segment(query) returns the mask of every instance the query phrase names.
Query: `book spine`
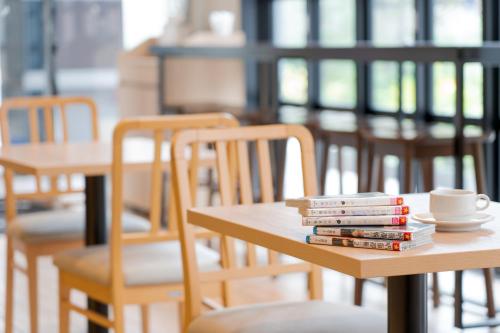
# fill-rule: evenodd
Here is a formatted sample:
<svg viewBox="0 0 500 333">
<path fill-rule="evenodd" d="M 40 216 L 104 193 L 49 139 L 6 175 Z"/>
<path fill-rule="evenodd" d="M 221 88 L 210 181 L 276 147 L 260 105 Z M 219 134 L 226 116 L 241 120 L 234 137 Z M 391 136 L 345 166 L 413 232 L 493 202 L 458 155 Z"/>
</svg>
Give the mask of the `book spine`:
<svg viewBox="0 0 500 333">
<path fill-rule="evenodd" d="M 309 200 L 309 208 L 334 208 L 345 207 L 368 206 L 398 206 L 403 205 L 403 197 L 371 197 L 369 198 L 357 198 L 327 199 Z"/>
<path fill-rule="evenodd" d="M 365 230 L 357 228 L 349 228 L 327 227 L 314 227 L 313 232 L 315 235 L 332 236 L 343 237 L 366 238 L 377 239 L 396 240 L 400 240 L 405 241 L 414 239 L 412 233 L 403 231 L 394 231 L 384 230 L 380 231 L 374 230 Z"/>
<path fill-rule="evenodd" d="M 307 217 L 312 216 L 363 216 L 386 215 L 405 215 L 409 214 L 409 206 L 374 206 L 372 207 L 356 207 L 334 208 L 306 209 L 299 209 L 300 214 Z"/>
<path fill-rule="evenodd" d="M 401 250 L 401 242 L 396 240 L 373 240 L 365 239 L 347 238 L 326 236 L 312 235 L 307 235 L 306 238 L 306 242 L 310 244 L 337 246 L 347 247 L 362 248 L 382 250 L 393 251 L 400 251 L 405 250 L 411 247 L 406 246 Z"/>
<path fill-rule="evenodd" d="M 310 217 L 304 216 L 302 219 L 302 224 L 305 226 L 328 226 L 359 225 L 405 225 L 407 222 L 407 216 L 396 216 L 392 215 L 386 216 L 382 215 L 380 216 L 332 216 L 314 217 Z"/>
</svg>

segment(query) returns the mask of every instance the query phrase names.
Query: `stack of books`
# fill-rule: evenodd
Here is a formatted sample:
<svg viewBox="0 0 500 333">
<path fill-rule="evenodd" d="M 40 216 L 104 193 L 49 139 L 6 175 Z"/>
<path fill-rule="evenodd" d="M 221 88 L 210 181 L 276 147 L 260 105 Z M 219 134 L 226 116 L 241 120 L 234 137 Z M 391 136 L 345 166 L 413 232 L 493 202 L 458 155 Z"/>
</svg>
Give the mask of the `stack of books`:
<svg viewBox="0 0 500 333">
<path fill-rule="evenodd" d="M 432 242 L 432 235 L 435 231 L 435 226 L 416 222 L 408 223 L 409 207 L 404 205 L 403 197 L 389 195 L 382 193 L 360 193 L 362 194 L 335 196 L 317 196 L 286 200 L 286 206 L 297 207 L 302 217 L 302 225 L 307 226 L 313 226 L 313 232 L 306 237 L 306 243 L 316 244 L 365 248 L 394 251 L 403 251 L 427 244 Z"/>
</svg>

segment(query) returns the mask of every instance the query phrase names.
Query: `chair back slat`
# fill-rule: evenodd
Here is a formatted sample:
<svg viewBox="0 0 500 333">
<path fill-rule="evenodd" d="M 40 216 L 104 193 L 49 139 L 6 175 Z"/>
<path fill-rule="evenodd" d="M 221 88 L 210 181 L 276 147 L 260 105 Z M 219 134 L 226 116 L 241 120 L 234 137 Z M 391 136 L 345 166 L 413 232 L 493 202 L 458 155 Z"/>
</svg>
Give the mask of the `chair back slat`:
<svg viewBox="0 0 500 333">
<path fill-rule="evenodd" d="M 90 130 L 91 140 L 98 141 L 98 121 L 97 108 L 95 104 L 91 99 L 84 97 L 45 97 L 22 97 L 5 99 L 0 108 L 0 117 L 2 136 L 2 146 L 9 146 L 11 143 L 11 136 L 9 114 L 16 112 L 24 112 L 27 116 L 27 123 L 29 130 L 29 143 L 50 142 L 57 142 L 56 127 L 56 118 L 58 115 L 61 123 L 62 138 L 62 142 L 66 142 L 69 140 L 68 117 L 68 113 L 77 110 L 71 110 L 70 106 L 84 106 L 85 110 L 90 116 Z M 46 177 L 50 182 L 49 189 L 42 189 L 42 178 L 35 175 L 35 191 L 32 193 L 24 193 L 14 194 L 16 198 L 22 198 L 28 195 L 34 197 L 45 198 L 50 195 L 58 195 L 69 193 L 80 192 L 82 189 L 74 189 L 72 183 L 72 175 L 67 174 L 63 179 L 66 181 L 60 183 L 57 176 Z M 43 123 L 38 119 L 41 114 L 43 117 Z M 65 183 L 66 187 L 60 186 Z"/>
<path fill-rule="evenodd" d="M 217 168 L 218 182 L 222 205 L 245 204 L 253 203 L 252 175 L 249 165 L 248 145 L 255 142 L 259 174 L 259 182 L 262 202 L 270 202 L 274 201 L 274 195 L 270 153 L 270 141 L 285 140 L 292 138 L 298 139 L 301 145 L 303 181 L 305 195 L 317 195 L 317 185 L 314 152 L 314 143 L 311 135 L 306 128 L 296 125 L 269 125 L 263 126 L 241 127 L 237 129 L 190 130 L 177 133 L 172 140 L 173 176 L 180 215 L 179 226 L 184 262 L 184 270 L 186 297 L 190 296 L 186 309 L 187 323 L 201 314 L 201 295 L 200 282 L 217 278 L 224 282 L 233 277 L 272 275 L 278 272 L 290 272 L 299 269 L 284 263 L 278 263 L 276 253 L 269 251 L 270 256 L 268 264 L 269 270 L 263 269 L 256 261 L 255 245 L 247 244 L 247 261 L 245 267 L 238 267 L 234 264 L 235 254 L 234 243 L 230 237 L 222 237 L 222 249 L 223 269 L 227 274 L 221 272 L 216 274 L 202 273 L 198 272 L 197 262 L 194 250 L 193 226 L 187 223 L 187 211 L 192 208 L 194 203 L 186 198 L 190 198 L 187 174 L 188 174 L 186 158 L 183 151 L 193 144 L 215 144 L 217 157 Z M 236 162 L 236 172 L 239 188 L 239 202 L 235 202 L 234 197 L 235 186 L 231 182 L 232 155 Z M 311 264 L 301 264 L 301 272 L 306 266 L 309 273 L 313 272 L 318 273 Z M 316 283 L 322 279 L 310 279 Z M 230 149 L 228 154 L 228 146 L 236 149 Z M 241 275 L 235 272 L 240 269 Z"/>
<path fill-rule="evenodd" d="M 198 166 L 200 162 L 200 145 L 196 143 L 191 146 L 191 156 L 189 173 L 190 179 L 190 185 L 191 199 L 193 203 L 197 203 L 197 196 L 198 178 L 198 174 L 199 168 Z M 176 225 L 175 223 L 172 225 Z"/>
<path fill-rule="evenodd" d="M 216 154 L 218 175 L 219 189 L 221 200 L 222 205 L 230 205 L 234 204 L 233 190 L 230 177 L 230 169 L 228 155 L 228 147 L 225 141 L 217 141 L 215 145 L 216 147 Z"/>
<path fill-rule="evenodd" d="M 62 126 L 63 142 L 68 142 L 69 137 L 68 130 L 68 120 L 67 116 L 66 107 L 64 103 L 62 103 L 59 110 L 60 112 L 60 114 Z"/>
<path fill-rule="evenodd" d="M 54 137 L 54 125 L 53 110 L 51 106 L 46 106 L 43 108 L 44 126 L 45 130 L 46 138 L 45 138 L 47 142 L 54 142 L 55 138 Z"/>
<path fill-rule="evenodd" d="M 240 203 L 247 205 L 253 203 L 253 195 L 251 174 L 250 172 L 249 163 L 248 146 L 246 141 L 240 141 L 242 140 L 236 142 L 237 165 L 238 167 L 238 172 L 240 199 Z M 246 243 L 246 251 L 247 249 L 246 257 L 247 265 L 250 267 L 255 267 L 257 264 L 257 256 L 256 249 L 255 245 L 251 243 Z"/>
<path fill-rule="evenodd" d="M 32 106 L 29 110 L 29 121 L 30 135 L 30 139 L 31 143 L 38 143 L 40 140 L 39 128 L 38 115 L 38 107 Z"/>
<path fill-rule="evenodd" d="M 150 206 L 150 215 L 151 231 L 154 235 L 159 231 L 160 227 L 161 219 L 161 209 L 162 201 L 161 203 L 162 191 L 162 155 L 161 157 L 162 149 L 162 145 L 164 136 L 164 132 L 161 130 L 156 130 L 154 133 L 154 153 L 153 162 L 151 166 L 151 183 Z"/>
<path fill-rule="evenodd" d="M 240 186 L 240 202 L 243 204 L 253 204 L 253 196 L 252 183 L 249 165 L 248 147 L 246 142 L 241 140 L 237 142 L 238 175 Z"/>
<path fill-rule="evenodd" d="M 273 187 L 272 176 L 271 172 L 272 168 L 270 160 L 270 155 L 269 142 L 266 140 L 259 139 L 261 140 L 257 140 L 257 155 L 259 167 L 261 196 L 261 202 L 265 203 L 274 202 L 274 192 Z"/>
</svg>

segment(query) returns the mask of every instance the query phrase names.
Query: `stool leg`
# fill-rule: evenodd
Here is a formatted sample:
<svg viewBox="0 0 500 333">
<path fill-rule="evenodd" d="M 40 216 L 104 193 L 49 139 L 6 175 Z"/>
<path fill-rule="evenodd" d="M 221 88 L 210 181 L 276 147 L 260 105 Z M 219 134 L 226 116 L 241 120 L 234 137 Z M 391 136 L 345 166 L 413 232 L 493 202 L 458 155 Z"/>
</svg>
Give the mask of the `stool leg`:
<svg viewBox="0 0 500 333">
<path fill-rule="evenodd" d="M 484 154 L 482 144 L 478 143 L 473 145 L 473 156 L 475 172 L 476 188 L 478 193 L 486 193 L 487 191 L 485 177 Z"/>
<path fill-rule="evenodd" d="M 384 156 L 382 155 L 377 158 L 378 167 L 377 174 L 378 172 L 377 179 L 377 191 L 382 192 L 386 191 L 385 190 L 385 181 Z"/>
<path fill-rule="evenodd" d="M 405 193 L 410 193 L 414 191 L 413 184 L 413 147 L 411 146 L 407 146 L 406 148 L 405 146 L 404 165 L 404 183 L 403 188 Z"/>
<path fill-rule="evenodd" d="M 494 281 L 493 276 L 493 269 L 489 268 L 483 268 L 483 273 L 485 281 L 486 296 L 487 314 L 489 318 L 494 318 L 496 315 L 495 301 L 494 297 L 493 282 Z"/>
<path fill-rule="evenodd" d="M 330 144 L 330 140 L 326 137 L 323 141 L 323 150 L 321 163 L 320 178 L 320 182 L 321 194 L 325 195 L 326 189 L 326 179 L 328 170 L 329 152 Z"/>
<path fill-rule="evenodd" d="M 485 179 L 484 157 L 483 148 L 482 144 L 478 143 L 473 145 L 473 156 L 475 172 L 476 183 L 477 193 L 484 193 L 487 191 Z M 485 281 L 486 296 L 487 304 L 487 311 L 488 317 L 493 318 L 496 314 L 494 294 L 493 285 L 493 270 L 490 268 L 484 268 L 483 273 Z"/>
<path fill-rule="evenodd" d="M 358 193 L 363 191 L 364 187 L 365 175 L 363 166 L 364 156 L 364 149 L 362 141 L 359 137 L 358 140 L 356 147 L 357 153 L 356 159 L 357 157 L 356 166 L 356 170 L 358 177 Z"/>
<path fill-rule="evenodd" d="M 339 182 L 339 190 L 342 195 L 343 192 L 343 165 L 342 150 L 342 146 L 338 145 L 337 144 L 338 150 L 338 164 Z"/>
<path fill-rule="evenodd" d="M 433 169 L 433 162 L 432 158 L 425 158 L 420 161 L 422 171 L 424 192 L 428 192 L 432 190 L 434 186 Z"/>
<path fill-rule="evenodd" d="M 373 175 L 374 154 L 374 148 L 371 144 L 367 147 L 367 151 L 366 170 L 367 168 L 366 176 L 366 180 L 364 184 L 363 185 L 363 192 L 371 191 L 371 187 Z"/>
</svg>

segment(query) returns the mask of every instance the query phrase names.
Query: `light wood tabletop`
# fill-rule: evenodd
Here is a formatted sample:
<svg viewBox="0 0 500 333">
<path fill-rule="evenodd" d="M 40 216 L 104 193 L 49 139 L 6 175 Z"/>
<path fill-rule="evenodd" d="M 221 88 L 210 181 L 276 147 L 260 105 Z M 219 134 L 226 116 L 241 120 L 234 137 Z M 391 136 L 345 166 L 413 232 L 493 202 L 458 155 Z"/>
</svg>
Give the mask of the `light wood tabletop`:
<svg viewBox="0 0 500 333">
<path fill-rule="evenodd" d="M 399 252 L 354 248 L 314 245 L 305 244 L 305 236 L 312 232 L 312 227 L 301 226 L 301 218 L 295 208 L 285 207 L 284 203 L 260 204 L 225 207 L 196 208 L 188 211 L 188 221 L 193 224 L 283 253 L 359 278 L 398 276 L 443 271 L 462 270 L 500 266 L 500 203 L 492 202 L 486 212 L 495 216 L 494 220 L 484 225 L 479 231 L 462 233 L 436 233 L 433 237 L 433 243 L 404 252 Z M 412 213 L 427 212 L 429 198 L 427 194 L 404 195 L 405 203 L 409 205 Z"/>
<path fill-rule="evenodd" d="M 51 176 L 74 173 L 79 173 L 87 176 L 108 174 L 111 170 L 112 156 L 112 144 L 103 142 L 82 142 L 80 143 L 44 143 L 20 145 L 14 145 L 0 149 L 0 165 L 10 168 L 16 172 L 37 175 L 47 175 Z M 134 137 L 127 139 L 124 145 L 124 159 L 127 170 L 144 169 L 150 167 L 154 149 L 153 140 L 145 137 Z M 210 151 L 201 149 L 200 167 L 207 166 L 213 164 L 214 158 Z M 170 154 L 170 142 L 165 142 L 162 148 L 163 160 L 168 162 Z M 171 163 L 165 163 L 165 170 L 169 171 Z"/>
</svg>

